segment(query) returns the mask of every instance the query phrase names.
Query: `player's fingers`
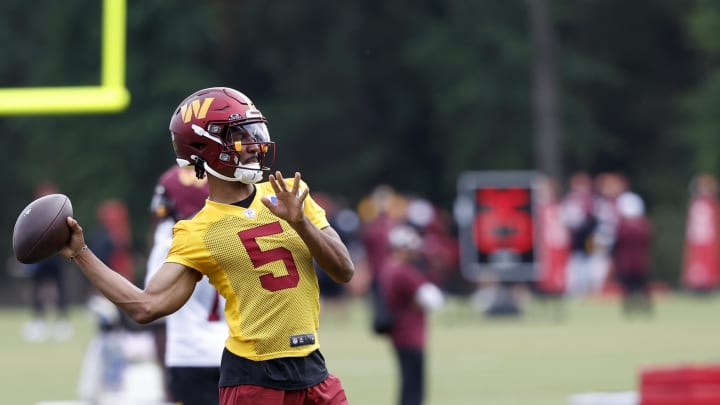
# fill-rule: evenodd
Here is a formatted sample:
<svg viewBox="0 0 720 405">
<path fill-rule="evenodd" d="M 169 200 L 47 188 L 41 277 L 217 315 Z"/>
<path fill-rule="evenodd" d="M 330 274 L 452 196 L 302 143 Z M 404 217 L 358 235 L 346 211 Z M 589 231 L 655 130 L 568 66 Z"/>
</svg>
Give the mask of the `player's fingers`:
<svg viewBox="0 0 720 405">
<path fill-rule="evenodd" d="M 275 177 L 276 177 L 276 181 L 273 185 L 274 191 L 275 189 L 276 194 L 285 193 L 289 192 L 288 191 L 288 187 L 286 182 L 281 173 L 281 172 L 277 171 Z"/>
<path fill-rule="evenodd" d="M 308 196 L 309 192 L 309 188 L 305 187 L 307 188 L 304 188 L 300 194 L 299 196 L 298 194 L 298 199 L 302 202 Z"/>
<path fill-rule="evenodd" d="M 299 195 L 300 179 L 301 179 L 300 172 L 295 172 L 294 179 L 293 187 L 292 191 L 294 195 L 298 196 Z"/>
<path fill-rule="evenodd" d="M 268 178 L 268 180 L 272 187 L 275 193 L 277 194 L 281 191 L 277 183 L 278 183 L 276 178 L 275 175 L 270 174 Z"/>
<path fill-rule="evenodd" d="M 66 221 L 67 225 L 71 228 L 71 237 L 67 244 L 64 248 L 60 250 L 60 254 L 64 257 L 68 259 L 72 259 L 76 256 L 78 251 L 85 245 L 83 233 L 83 229 L 77 220 L 76 220 L 71 216 L 67 216 Z"/>
<path fill-rule="evenodd" d="M 71 229 L 73 237 L 74 236 L 79 236 L 82 240 L 83 236 L 83 229 L 82 227 L 77 220 L 70 216 L 66 219 L 68 224 Z"/>
<path fill-rule="evenodd" d="M 80 233 L 82 230 L 78 222 L 72 216 L 68 216 L 66 220 L 68 226 L 72 229 L 73 233 L 76 233 L 79 229 Z"/>
<path fill-rule="evenodd" d="M 278 179 L 278 184 L 280 188 L 283 192 L 287 192 L 288 190 L 287 185 L 280 171 L 276 171 L 276 176 Z"/>
</svg>

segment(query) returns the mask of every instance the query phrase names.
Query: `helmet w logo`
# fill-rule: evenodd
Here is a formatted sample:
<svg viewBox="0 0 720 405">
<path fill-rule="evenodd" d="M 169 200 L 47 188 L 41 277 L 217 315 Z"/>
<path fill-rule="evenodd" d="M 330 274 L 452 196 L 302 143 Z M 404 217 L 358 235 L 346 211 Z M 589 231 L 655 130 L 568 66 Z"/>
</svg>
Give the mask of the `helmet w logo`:
<svg viewBox="0 0 720 405">
<path fill-rule="evenodd" d="M 198 119 L 204 119 L 214 98 L 210 97 L 202 100 L 202 105 L 199 100 L 196 99 L 189 103 L 185 104 L 180 107 L 180 113 L 182 117 L 184 123 L 190 122 L 194 117 Z"/>
</svg>

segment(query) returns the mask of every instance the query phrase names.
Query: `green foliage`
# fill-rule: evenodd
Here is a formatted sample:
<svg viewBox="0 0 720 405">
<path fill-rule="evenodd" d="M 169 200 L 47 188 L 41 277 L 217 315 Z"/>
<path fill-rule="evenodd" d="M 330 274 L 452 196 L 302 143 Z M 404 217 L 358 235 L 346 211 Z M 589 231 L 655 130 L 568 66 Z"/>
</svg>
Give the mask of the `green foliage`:
<svg viewBox="0 0 720 405">
<path fill-rule="evenodd" d="M 300 170 L 314 189 L 346 196 L 353 203 L 382 181 L 404 191 L 425 195 L 450 210 L 458 174 L 467 170 L 519 170 L 534 169 L 531 65 L 534 57 L 526 3 L 520 2 L 368 0 L 346 3 L 323 0 L 307 3 L 284 0 L 216 0 L 208 2 L 148 0 L 128 3 L 127 82 L 132 98 L 128 111 L 115 115 L 1 117 L 2 157 L 12 175 L 0 178 L 0 186 L 8 192 L 0 222 L 8 230 L 22 206 L 30 200 L 33 186 L 42 179 L 53 179 L 72 197 L 79 218 L 90 228 L 95 206 L 104 198 L 121 198 L 129 203 L 136 240 L 143 241 L 147 227 L 147 207 L 156 176 L 174 162 L 166 124 L 179 101 L 198 88 L 220 85 L 235 87 L 249 94 L 270 120 L 271 135 L 278 144 L 277 168 L 289 172 Z M 713 64 L 718 52 L 719 7 L 712 1 L 562 1 L 549 2 L 555 37 L 563 121 L 562 164 L 567 170 L 624 171 L 652 206 L 667 204 L 670 211 L 684 212 L 687 182 L 699 170 L 719 173 L 716 106 L 720 80 Z M 0 86 L 95 84 L 99 81 L 100 2 L 44 0 L 30 8 L 19 0 L 7 0 L 0 9 L 9 22 L 0 26 L 4 57 L 0 59 Z M 0 240 L 9 249 L 9 234 Z"/>
<path fill-rule="evenodd" d="M 720 31 L 720 6 L 717 2 L 710 0 L 700 0 L 692 2 L 695 6 L 687 16 L 688 26 L 688 30 L 698 48 L 705 52 L 710 56 L 717 56 L 720 52 L 720 37 L 717 36 Z"/>
<path fill-rule="evenodd" d="M 678 130 L 680 136 L 687 138 L 694 153 L 692 167 L 696 172 L 720 173 L 720 160 L 717 155 L 717 151 L 720 146 L 718 135 L 720 128 L 720 120 L 713 106 L 720 102 L 719 96 L 720 86 L 720 70 L 717 66 L 717 61 L 720 56 L 720 11 L 717 2 L 709 1 L 696 1 L 692 10 L 687 17 L 687 27 L 700 56 L 698 71 L 699 80 L 696 86 L 689 88 L 686 95 L 677 102 L 686 118 Z"/>
</svg>

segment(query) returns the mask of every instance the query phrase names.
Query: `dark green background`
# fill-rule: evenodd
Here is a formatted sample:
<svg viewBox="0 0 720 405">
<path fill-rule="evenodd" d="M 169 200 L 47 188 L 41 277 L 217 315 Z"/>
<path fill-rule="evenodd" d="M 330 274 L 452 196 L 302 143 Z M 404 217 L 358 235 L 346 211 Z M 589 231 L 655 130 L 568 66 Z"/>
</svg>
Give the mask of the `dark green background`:
<svg viewBox="0 0 720 405">
<path fill-rule="evenodd" d="M 278 168 L 287 172 L 300 170 L 313 189 L 344 196 L 354 203 L 380 182 L 427 197 L 450 211 L 455 196 L 457 175 L 464 170 L 536 170 L 533 147 L 532 64 L 534 57 L 527 1 L 362 0 L 350 2 L 320 0 L 128 1 L 127 84 L 132 96 L 130 108 L 118 114 L 0 117 L 0 160 L 4 167 L 0 188 L 5 191 L 0 212 L 0 245 L 8 258 L 11 254 L 11 231 L 19 210 L 31 200 L 33 187 L 41 180 L 53 180 L 72 198 L 78 219 L 91 228 L 96 204 L 107 198 L 121 198 L 129 203 L 138 252 L 145 250 L 149 201 L 157 175 L 174 162 L 167 126 L 171 112 L 184 97 L 199 88 L 225 84 L 247 93 L 269 119 L 272 138 L 278 143 Z M 676 284 L 681 263 L 684 226 L 690 179 L 699 172 L 720 173 L 718 162 L 720 82 L 718 55 L 720 48 L 720 3 L 709 0 L 584 0 L 549 0 L 551 26 L 555 35 L 557 76 L 561 105 L 561 183 L 574 170 L 625 172 L 645 199 L 657 229 L 654 276 Z M 100 1 L 36 1 L 4 0 L 0 6 L 0 87 L 94 85 L 100 83 Z"/>
</svg>

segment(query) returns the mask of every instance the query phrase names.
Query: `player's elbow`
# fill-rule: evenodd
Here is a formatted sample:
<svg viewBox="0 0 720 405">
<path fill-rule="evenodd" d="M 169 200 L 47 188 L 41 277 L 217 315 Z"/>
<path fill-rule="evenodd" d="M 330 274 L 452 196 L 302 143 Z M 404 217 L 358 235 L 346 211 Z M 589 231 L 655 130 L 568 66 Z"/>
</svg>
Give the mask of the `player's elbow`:
<svg viewBox="0 0 720 405">
<path fill-rule="evenodd" d="M 354 266 L 352 262 L 348 261 L 348 262 L 337 268 L 333 276 L 334 281 L 341 283 L 347 283 L 352 280 L 355 272 Z"/>
<path fill-rule="evenodd" d="M 159 318 L 146 313 L 135 313 L 130 315 L 131 319 L 132 319 L 139 324 L 147 324 Z"/>
<path fill-rule="evenodd" d="M 164 315 L 155 310 L 149 305 L 138 305 L 126 311 L 126 314 L 134 321 L 140 324 L 147 324 L 156 320 L 162 317 Z"/>
<path fill-rule="evenodd" d="M 330 259 L 322 260 L 316 260 L 315 265 L 322 269 L 335 283 L 347 283 L 352 279 L 355 271 L 354 265 L 350 257 L 335 256 Z"/>
<path fill-rule="evenodd" d="M 147 324 L 152 321 L 151 317 L 146 313 L 141 312 L 137 311 L 125 311 L 125 312 L 131 320 L 139 324 Z"/>
</svg>

